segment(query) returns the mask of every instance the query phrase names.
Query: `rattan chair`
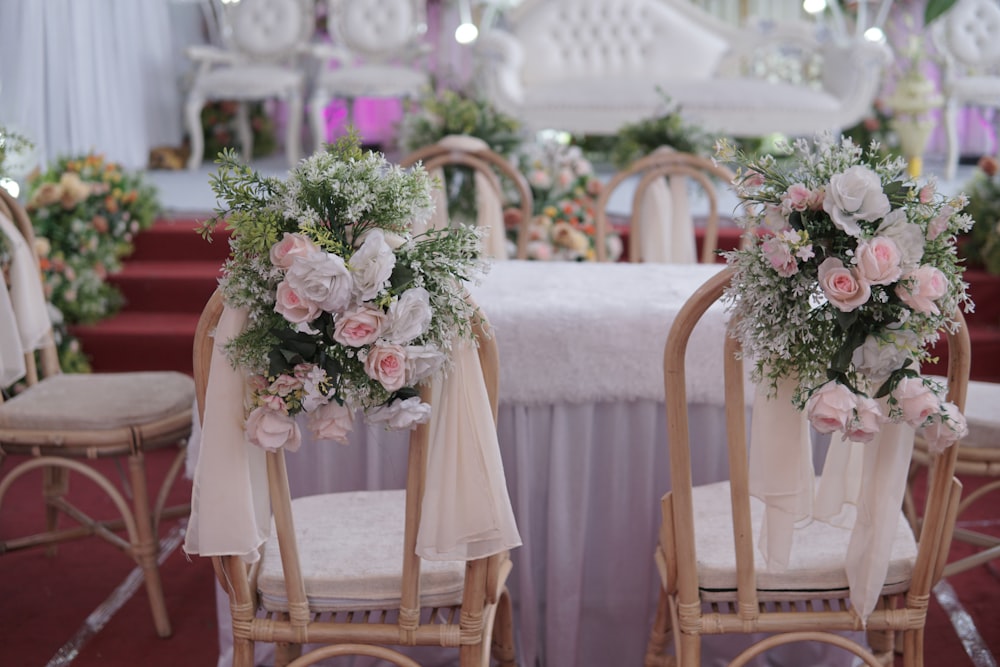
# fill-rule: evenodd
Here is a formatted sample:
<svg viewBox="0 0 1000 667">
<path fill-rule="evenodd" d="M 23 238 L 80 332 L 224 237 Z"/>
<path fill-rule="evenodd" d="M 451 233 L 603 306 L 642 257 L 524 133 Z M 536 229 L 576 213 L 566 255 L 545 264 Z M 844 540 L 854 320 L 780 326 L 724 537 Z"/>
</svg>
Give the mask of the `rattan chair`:
<svg viewBox="0 0 1000 667">
<path fill-rule="evenodd" d="M 669 224 L 671 216 L 690 215 L 690 210 L 683 210 L 685 198 L 689 196 L 687 183 L 697 187 L 692 194 L 703 196 L 708 206 L 708 215 L 704 222 L 703 244 L 698 260 L 703 263 L 715 263 L 718 244 L 720 186 L 731 186 L 734 176 L 730 169 L 707 158 L 663 147 L 636 161 L 614 174 L 602 190 L 595 206 L 595 245 L 598 261 L 608 261 L 606 243 L 602 242 L 609 232 L 608 205 L 613 194 L 627 181 L 637 180 L 628 219 L 628 257 L 630 262 L 666 261 L 662 259 L 650 259 L 650 253 L 644 247 L 642 216 L 643 207 L 653 187 L 659 187 L 665 182 L 677 181 L 666 192 L 674 191 L 674 198 L 671 202 L 671 210 L 659 212 L 664 224 Z M 691 249 L 696 242 L 690 238 Z"/>
<path fill-rule="evenodd" d="M 157 634 L 164 637 L 172 634 L 157 563 L 159 545 L 158 526 L 161 519 L 188 515 L 189 505 L 166 507 L 168 494 L 184 463 L 186 440 L 191 433 L 194 384 L 190 376 L 171 371 L 83 374 L 62 374 L 50 329 L 41 350 L 25 353 L 27 388 L 4 402 L 0 396 L 0 461 L 12 456 L 0 482 L 0 504 L 13 483 L 25 474 L 40 468 L 43 472 L 41 499 L 45 506 L 45 527 L 29 536 L 7 536 L 0 525 L 0 554 L 48 544 L 50 554 L 59 542 L 91 536 L 101 537 L 131 556 L 142 569 Z M 112 520 L 93 518 L 74 504 L 70 486 L 70 473 L 77 473 L 99 487 L 112 502 L 122 517 Z M 151 503 L 145 462 L 146 452 L 162 448 L 177 448 L 177 454 L 162 481 L 156 499 Z M 13 220 L 29 248 L 34 248 L 34 235 L 29 219 L 20 204 L 0 189 L 0 214 Z M 127 462 L 128 475 L 115 482 L 90 462 L 109 458 Z M 60 526 L 60 516 L 67 517 L 79 525 Z"/>
<path fill-rule="evenodd" d="M 428 430 L 426 425 L 415 428 L 410 439 L 406 489 L 324 494 L 291 499 L 283 451 L 266 452 L 267 474 L 273 520 L 271 535 L 258 562 L 249 567 L 239 556 L 213 556 L 217 579 L 229 595 L 234 631 L 234 667 L 252 667 L 255 642 L 276 642 L 276 665 L 304 666 L 339 655 L 366 655 L 408 667 L 418 664 L 392 646 L 440 646 L 457 648 L 462 667 L 488 666 L 491 654 L 503 666 L 512 666 L 515 659 L 511 604 L 505 583 L 512 566 L 507 552 L 467 562 L 422 561 L 415 551 L 426 469 Z M 194 364 L 200 412 L 203 415 L 213 344 L 212 333 L 224 309 L 220 291 L 215 293 L 203 312 L 195 337 Z M 495 420 L 497 408 L 498 363 L 495 338 L 486 334 L 486 321 L 475 322 L 483 373 Z M 302 644 L 324 644 L 300 656 Z"/>
<path fill-rule="evenodd" d="M 963 497 L 958 509 L 959 521 L 968 508 L 990 494 L 1000 490 L 1000 416 L 996 413 L 1000 402 L 1000 383 L 970 381 L 965 414 L 969 429 L 968 435 L 962 440 L 958 449 L 955 471 L 959 477 L 966 476 L 981 477 L 989 480 Z M 973 553 L 948 563 L 944 570 L 945 578 L 1000 558 L 1000 538 L 981 531 L 963 527 L 960 523 L 954 530 L 954 539 L 976 546 L 977 550 Z M 913 486 L 919 480 L 917 473 L 922 469 L 929 471 L 934 460 L 929 453 L 925 442 L 918 438 L 915 443 L 906 508 L 912 524 L 919 531 L 919 518 L 913 498 Z"/>
<path fill-rule="evenodd" d="M 441 169 L 446 178 L 449 168 L 465 170 L 465 178 L 470 174 L 481 174 L 490 183 L 501 203 L 507 194 L 516 194 L 520 217 L 516 257 L 524 260 L 527 256 L 528 228 L 533 212 L 533 195 L 525 177 L 513 164 L 501 155 L 486 147 L 471 149 L 464 146 L 477 140 L 471 137 L 457 136 L 445 138 L 434 144 L 417 149 L 401 160 L 400 165 L 407 168 L 421 162 L 427 171 L 432 174 Z M 443 183 L 446 192 L 449 183 Z M 513 187 L 512 193 L 509 187 L 505 188 L 505 184 Z"/>
<path fill-rule="evenodd" d="M 794 548 L 804 561 L 784 573 L 755 567 L 754 555 L 759 527 L 751 521 L 743 370 L 737 338 L 727 335 L 724 349 L 726 418 L 730 480 L 698 487 L 692 485 L 691 450 L 699 444 L 690 442 L 685 385 L 685 350 L 694 327 L 706 310 L 719 300 L 733 273 L 727 268 L 704 284 L 688 301 L 674 321 L 665 347 L 664 364 L 671 479 L 671 490 L 662 499 L 663 514 L 656 557 L 662 583 L 659 606 L 645 659 L 648 666 L 675 664 L 665 651 L 672 632 L 677 664 L 687 667 L 700 666 L 701 639 L 704 635 L 739 633 L 774 633 L 744 649 L 730 664 L 738 667 L 775 646 L 802 641 L 824 642 L 847 649 L 872 667 L 882 664 L 873 652 L 841 632 L 865 630 L 860 616 L 850 606 L 844 564 L 838 561 L 830 540 L 832 530 L 799 531 Z M 913 550 L 899 557 L 901 567 L 888 570 L 900 578 L 887 581 L 866 626 L 874 652 L 892 653 L 895 632 L 902 632 L 903 665 L 922 665 L 924 630 L 931 587 L 940 578 L 948 552 L 961 486 L 953 476 L 958 448 L 953 446 L 937 459 L 932 473 L 923 529 L 915 545 L 905 517 L 900 509 L 894 547 L 905 541 Z M 961 313 L 955 315 L 961 326 L 949 336 L 948 399 L 963 409 L 970 361 L 968 334 Z M 850 531 L 839 531 L 834 539 L 847 541 Z M 817 532 L 828 536 L 820 543 L 812 541 Z M 711 572 L 703 560 L 711 560 Z"/>
</svg>

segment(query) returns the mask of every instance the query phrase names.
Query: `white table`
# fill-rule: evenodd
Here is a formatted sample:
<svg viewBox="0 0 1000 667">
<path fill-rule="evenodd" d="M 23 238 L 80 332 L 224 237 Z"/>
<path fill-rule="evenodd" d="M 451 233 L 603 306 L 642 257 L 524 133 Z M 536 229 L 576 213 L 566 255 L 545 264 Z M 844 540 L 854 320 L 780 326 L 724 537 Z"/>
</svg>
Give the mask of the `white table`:
<svg viewBox="0 0 1000 667">
<path fill-rule="evenodd" d="M 722 266 L 698 265 L 498 262 L 483 282 L 470 290 L 496 330 L 501 366 L 501 400 L 498 429 L 508 486 L 524 545 L 512 552 L 514 568 L 509 582 L 515 606 L 521 664 L 527 667 L 605 667 L 609 665 L 641 665 L 659 586 L 653 556 L 660 517 L 659 498 L 670 487 L 662 377 L 662 352 L 670 324 L 686 298 Z M 405 436 L 357 425 L 349 447 L 308 442 L 287 460 L 294 494 L 403 486 Z M 689 388 L 693 436 L 720 446 L 700 449 L 693 473 L 696 484 L 725 479 L 724 425 L 720 415 L 722 341 L 726 313 L 715 306 L 691 339 L 698 369 Z M 224 599 L 220 603 L 220 639 L 224 648 L 229 645 L 228 612 Z M 417 658 L 423 665 L 441 664 L 439 657 L 430 651 Z M 706 643 L 705 664 L 712 664 L 712 641 Z M 801 656 L 797 664 L 832 664 Z M 720 654 L 731 650 L 732 641 L 717 643 Z"/>
</svg>

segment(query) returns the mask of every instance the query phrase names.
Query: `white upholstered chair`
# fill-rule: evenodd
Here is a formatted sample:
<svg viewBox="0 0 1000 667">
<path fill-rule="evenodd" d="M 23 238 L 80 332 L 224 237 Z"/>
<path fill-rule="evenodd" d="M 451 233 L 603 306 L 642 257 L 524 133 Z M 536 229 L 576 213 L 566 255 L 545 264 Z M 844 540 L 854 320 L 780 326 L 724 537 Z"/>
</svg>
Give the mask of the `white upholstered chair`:
<svg viewBox="0 0 1000 667">
<path fill-rule="evenodd" d="M 424 0 L 327 0 L 327 28 L 332 42 L 314 44 L 311 51 L 320 64 L 310 99 L 310 119 L 313 139 L 318 145 L 327 142 L 325 109 L 333 99 L 343 99 L 347 107 L 346 125 L 353 125 L 353 102 L 358 98 L 415 98 L 423 88 L 430 85 L 430 76 L 424 59 L 430 47 L 422 40 L 427 28 Z"/>
<path fill-rule="evenodd" d="M 968 106 L 994 108 L 994 127 L 1000 129 L 1000 39 L 1000 4 L 995 0 L 958 0 L 952 8 L 931 25 L 932 39 L 942 59 L 942 91 L 945 101 L 943 120 L 946 137 L 946 178 L 954 178 L 959 158 L 958 115 L 961 109 Z"/>
<path fill-rule="evenodd" d="M 246 102 L 276 99 L 287 104 L 287 123 L 284 142 L 287 161 L 291 167 L 299 160 L 301 148 L 301 125 L 307 75 L 300 65 L 300 60 L 313 33 L 315 20 L 313 0 L 243 0 L 220 4 L 218 9 L 222 46 L 200 45 L 189 47 L 185 54 L 198 65 L 185 102 L 185 121 L 191 144 L 188 169 L 197 169 L 204 157 L 204 141 L 201 112 L 207 101 L 234 100 L 240 102 L 237 120 L 238 130 L 244 161 L 252 157 L 253 139 Z"/>
</svg>

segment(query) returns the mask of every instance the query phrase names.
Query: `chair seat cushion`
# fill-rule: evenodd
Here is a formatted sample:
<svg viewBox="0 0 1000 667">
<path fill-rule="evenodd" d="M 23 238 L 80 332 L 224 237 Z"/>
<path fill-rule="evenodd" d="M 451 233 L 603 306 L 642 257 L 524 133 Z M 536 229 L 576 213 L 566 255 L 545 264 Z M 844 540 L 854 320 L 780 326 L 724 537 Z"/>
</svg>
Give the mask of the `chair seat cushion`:
<svg viewBox="0 0 1000 667">
<path fill-rule="evenodd" d="M 1000 448 L 1000 414 L 998 410 L 1000 406 L 1000 383 L 977 381 L 969 381 L 965 410 L 965 414 L 969 430 L 968 435 L 960 441 L 960 447 L 995 448 Z"/>
<path fill-rule="evenodd" d="M 783 599 L 796 598 L 807 599 L 816 597 L 816 593 L 847 592 L 848 584 L 844 563 L 851 532 L 850 527 L 839 527 L 814 519 L 807 525 L 796 529 L 788 569 L 781 572 L 768 571 L 759 549 L 755 550 L 757 586 L 762 600 L 774 598 Z M 693 494 L 699 585 L 706 600 L 732 599 L 735 595 L 737 580 L 729 482 L 694 487 Z M 917 551 L 916 542 L 904 515 L 900 511 L 884 591 L 890 594 L 908 589 Z M 764 505 L 758 499 L 751 497 L 751 511 L 755 547 L 758 543 Z"/>
<path fill-rule="evenodd" d="M 257 64 L 217 68 L 206 72 L 195 81 L 196 89 L 205 97 L 216 99 L 254 99 L 270 95 L 284 95 L 303 88 L 306 77 L 302 71 L 274 65 Z"/>
<path fill-rule="evenodd" d="M 419 94 L 421 89 L 429 84 L 428 75 L 423 71 L 400 66 L 369 64 L 326 70 L 319 77 L 317 83 L 317 94 L 323 93 L 333 97 L 393 97 Z"/>
<path fill-rule="evenodd" d="M 338 493 L 301 497 L 291 502 L 306 594 L 312 611 L 338 611 L 394 608 L 399 607 L 402 579 L 405 490 Z M 461 603 L 464 585 L 465 563 L 460 561 L 422 561 L 420 580 L 421 601 L 424 606 L 447 606 Z M 271 611 L 286 611 L 288 607 L 276 534 L 273 526 L 259 566 L 258 587 L 264 608 Z"/>
<path fill-rule="evenodd" d="M 170 371 L 75 374 L 61 374 L 48 377 L 0 405 L 0 428 L 6 431 L 21 430 L 56 431 L 110 430 L 162 421 L 191 411 L 195 395 L 194 382 L 188 375 Z"/>
<path fill-rule="evenodd" d="M 967 103 L 996 104 L 1000 103 L 1000 77 L 984 76 L 970 76 L 953 80 L 948 87 L 948 93 L 962 102 Z"/>
</svg>

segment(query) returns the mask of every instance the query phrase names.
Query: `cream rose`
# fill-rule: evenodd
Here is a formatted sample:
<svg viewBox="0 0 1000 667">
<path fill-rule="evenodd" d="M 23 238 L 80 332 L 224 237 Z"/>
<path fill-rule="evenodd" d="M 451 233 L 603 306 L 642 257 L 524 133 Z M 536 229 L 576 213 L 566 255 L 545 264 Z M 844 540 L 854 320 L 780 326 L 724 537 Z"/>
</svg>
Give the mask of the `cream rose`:
<svg viewBox="0 0 1000 667">
<path fill-rule="evenodd" d="M 275 451 L 283 448 L 289 451 L 297 451 L 301 444 L 301 433 L 295 420 L 285 413 L 264 407 L 256 407 L 248 416 L 245 425 L 246 436 L 249 442 L 266 450 Z"/>
<path fill-rule="evenodd" d="M 431 406 L 421 401 L 419 397 L 413 397 L 403 400 L 396 400 L 386 405 L 375 407 L 366 412 L 369 423 L 383 423 L 388 430 L 402 430 L 411 428 L 417 424 L 426 422 L 430 418 Z"/>
<path fill-rule="evenodd" d="M 924 425 L 929 417 L 940 410 L 940 401 L 936 393 L 924 384 L 921 379 L 907 377 L 900 380 L 892 394 L 902 415 L 904 421 L 915 428 L 919 428 Z"/>
<path fill-rule="evenodd" d="M 285 232 L 282 239 L 272 246 L 269 253 L 269 257 L 272 264 L 284 269 L 290 268 L 295 258 L 315 252 L 319 252 L 319 248 L 303 235 Z"/>
<path fill-rule="evenodd" d="M 816 431 L 823 434 L 827 434 L 837 431 L 844 432 L 853 418 L 856 404 L 855 394 L 846 386 L 834 381 L 830 381 L 823 385 L 812 394 L 808 400 L 805 407 L 808 419 Z"/>
<path fill-rule="evenodd" d="M 433 314 L 430 304 L 430 296 L 426 289 L 419 287 L 415 287 L 404 292 L 397 300 L 390 304 L 388 311 L 388 322 L 381 335 L 388 342 L 399 345 L 406 344 L 426 332 L 430 324 Z"/>
<path fill-rule="evenodd" d="M 843 172 L 832 176 L 826 189 L 822 209 L 829 214 L 835 226 L 851 236 L 858 237 L 862 234 L 858 221 L 876 221 L 889 213 L 891 207 L 888 198 L 885 194 L 878 174 L 865 165 L 856 165 Z"/>
<path fill-rule="evenodd" d="M 877 229 L 877 235 L 892 239 L 896 245 L 900 255 L 900 264 L 903 271 L 909 270 L 919 265 L 924 251 L 924 236 L 919 226 L 913 223 L 908 222 L 905 210 L 901 209 L 896 209 L 887 215 Z"/>
<path fill-rule="evenodd" d="M 420 346 L 408 346 L 404 348 L 407 364 L 406 385 L 412 386 L 436 372 L 442 365 L 444 361 L 444 355 L 436 346 L 422 345 Z"/>
<path fill-rule="evenodd" d="M 336 342 L 349 347 L 361 347 L 375 341 L 380 334 L 386 320 L 386 314 L 382 309 L 367 305 L 345 313 L 336 319 L 333 337 Z"/>
<path fill-rule="evenodd" d="M 395 265 L 395 256 L 392 249 L 386 241 L 381 229 L 374 229 L 364 234 L 362 243 L 349 260 L 349 268 L 354 278 L 354 287 L 360 301 L 369 301 L 375 298 L 387 284 Z"/>
<path fill-rule="evenodd" d="M 364 361 L 364 367 L 367 375 L 381 384 L 387 391 L 392 392 L 396 391 L 404 386 L 406 377 L 406 359 L 404 350 L 400 346 L 392 344 L 374 345 L 369 351 Z"/>
<path fill-rule="evenodd" d="M 841 260 L 836 258 L 829 258 L 823 261 L 818 268 L 818 278 L 820 286 L 827 298 L 835 307 L 844 312 L 851 312 L 868 301 L 871 294 L 870 285 L 853 271 L 846 268 Z"/>
<path fill-rule="evenodd" d="M 349 408 L 334 401 L 331 401 L 309 412 L 307 422 L 310 429 L 317 439 L 324 440 L 330 440 L 344 445 L 348 444 L 348 437 L 353 427 L 353 411 Z"/>
<path fill-rule="evenodd" d="M 322 310 L 333 313 L 341 313 L 350 302 L 353 286 L 353 279 L 342 258 L 337 255 L 320 251 L 295 257 L 286 274 L 286 280 L 302 300 L 316 303 Z"/>
<path fill-rule="evenodd" d="M 869 240 L 860 242 L 857 247 L 855 255 L 856 266 L 861 277 L 869 283 L 877 285 L 887 285 L 897 281 L 901 275 L 901 255 L 895 242 L 890 238 L 882 236 L 877 236 Z"/>
<path fill-rule="evenodd" d="M 895 370 L 900 369 L 911 353 L 911 346 L 916 341 L 911 332 L 906 332 L 909 336 L 901 336 L 902 340 L 897 341 L 897 336 L 890 340 L 884 340 L 878 337 L 870 335 L 866 338 L 863 344 L 855 349 L 852 356 L 852 363 L 857 371 L 869 379 L 874 387 L 878 388 L 889 376 Z"/>
<path fill-rule="evenodd" d="M 275 311 L 281 315 L 289 322 L 295 324 L 306 324 L 316 319 L 322 311 L 315 302 L 301 298 L 297 292 L 290 286 L 286 279 L 277 285 Z"/>
<path fill-rule="evenodd" d="M 948 285 L 947 280 L 942 272 L 934 266 L 924 265 L 904 276 L 895 291 L 901 300 L 915 311 L 926 314 L 939 314 L 939 308 L 934 302 L 946 294 Z"/>
</svg>

